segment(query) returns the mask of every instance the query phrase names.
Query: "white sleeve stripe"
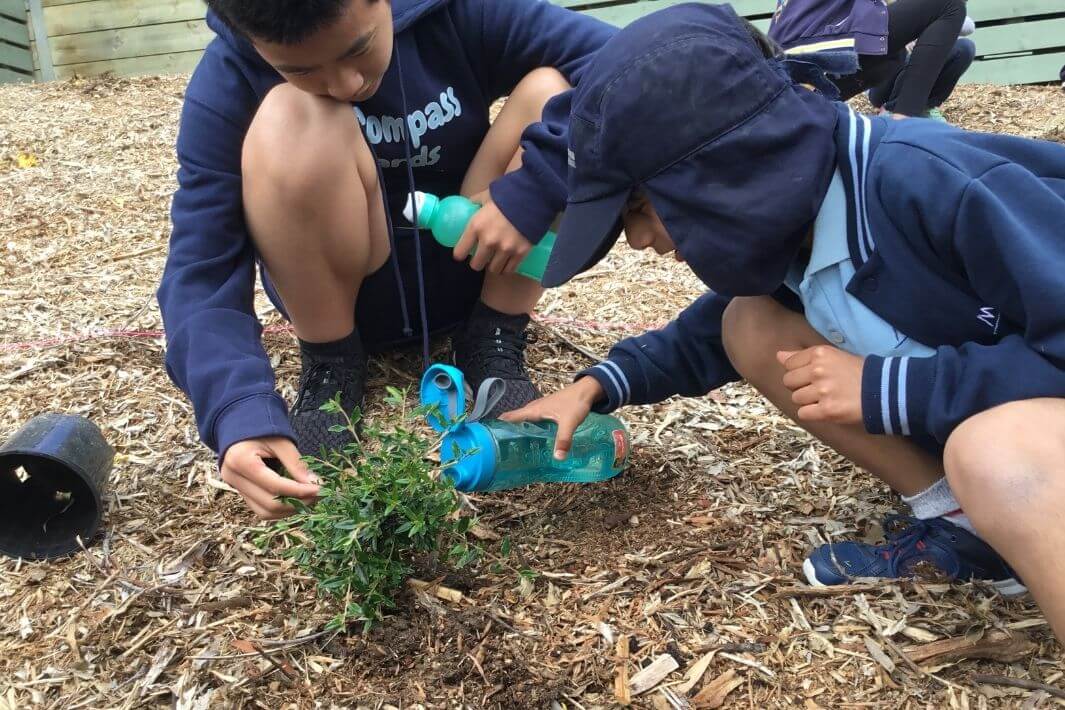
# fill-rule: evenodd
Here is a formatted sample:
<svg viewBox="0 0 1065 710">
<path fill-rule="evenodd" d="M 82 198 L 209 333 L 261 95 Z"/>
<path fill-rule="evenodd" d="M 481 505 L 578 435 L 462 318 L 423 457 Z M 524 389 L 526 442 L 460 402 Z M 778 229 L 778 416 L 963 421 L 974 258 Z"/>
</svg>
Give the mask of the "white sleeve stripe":
<svg viewBox="0 0 1065 710">
<path fill-rule="evenodd" d="M 868 258 L 863 231 L 863 222 L 861 218 L 861 188 L 859 182 L 859 167 L 857 158 L 856 147 L 857 120 L 853 110 L 849 110 L 850 122 L 848 128 L 848 148 L 851 167 L 851 173 L 852 187 L 854 192 L 855 208 L 856 212 L 855 216 L 856 226 L 858 233 L 858 246 L 862 260 L 866 262 Z"/>
<path fill-rule="evenodd" d="M 608 360 L 601 364 L 614 370 L 621 385 L 622 395 L 622 404 L 626 404 L 631 397 L 631 388 L 626 376 L 620 367 L 620 366 L 613 362 Z"/>
<path fill-rule="evenodd" d="M 898 408 L 901 432 L 905 436 L 909 436 L 911 433 L 908 421 L 907 400 L 907 375 L 909 356 L 899 358 L 900 363 L 898 374 Z"/>
<path fill-rule="evenodd" d="M 865 197 L 866 193 L 866 182 L 868 170 L 869 152 L 872 130 L 870 120 L 862 115 L 859 119 L 864 127 L 862 161 L 862 175 L 861 179 L 862 185 L 862 193 L 860 199 L 861 213 L 860 218 L 863 224 L 866 247 L 870 253 L 875 249 L 875 245 L 872 235 L 869 223 Z"/>
<path fill-rule="evenodd" d="M 889 392 L 891 363 L 894 358 L 888 357 L 883 360 L 881 379 L 881 414 L 884 433 L 890 435 L 894 434 L 891 422 Z"/>
<path fill-rule="evenodd" d="M 600 371 L 604 373 L 615 391 L 616 396 L 610 398 L 620 404 L 622 403 L 624 393 L 619 382 L 612 372 L 605 367 L 605 362 L 592 367 L 592 369 Z"/>
</svg>

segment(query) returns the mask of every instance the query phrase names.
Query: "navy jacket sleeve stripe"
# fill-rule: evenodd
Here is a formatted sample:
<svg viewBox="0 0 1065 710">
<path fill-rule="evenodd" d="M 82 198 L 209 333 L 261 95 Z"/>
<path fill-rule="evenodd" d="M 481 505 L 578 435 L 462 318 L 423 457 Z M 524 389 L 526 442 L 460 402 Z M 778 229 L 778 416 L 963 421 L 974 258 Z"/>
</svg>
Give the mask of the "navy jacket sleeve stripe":
<svg viewBox="0 0 1065 710">
<path fill-rule="evenodd" d="M 590 376 L 595 378 L 603 388 L 607 399 L 596 404 L 596 411 L 606 413 L 626 404 L 646 404 L 660 402 L 674 395 L 697 396 L 740 378 L 727 358 L 721 339 L 721 320 L 729 298 L 710 292 L 702 296 L 690 305 L 673 321 L 661 329 L 621 341 L 611 349 L 608 360 L 580 373 L 576 377 Z"/>
</svg>

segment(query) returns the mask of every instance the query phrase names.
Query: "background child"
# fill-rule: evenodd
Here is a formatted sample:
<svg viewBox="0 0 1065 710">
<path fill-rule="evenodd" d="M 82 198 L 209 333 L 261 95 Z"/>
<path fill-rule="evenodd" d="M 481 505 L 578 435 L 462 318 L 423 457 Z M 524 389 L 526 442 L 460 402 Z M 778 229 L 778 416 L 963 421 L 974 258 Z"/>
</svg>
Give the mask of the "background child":
<svg viewBox="0 0 1065 710">
<path fill-rule="evenodd" d="M 889 4 L 881 0 L 779 0 L 767 35 L 790 53 L 850 49 L 858 54 L 859 72 L 834 79 L 843 98 L 847 99 L 873 87 L 889 83 L 894 91 L 891 100 L 894 112 L 910 116 L 922 116 L 954 87 L 948 76 L 957 72 L 967 46 L 954 48 L 966 19 L 965 0 L 896 0 Z M 947 77 L 943 75 L 953 50 L 957 56 L 952 58 Z M 914 42 L 911 53 L 906 47 Z"/>
<path fill-rule="evenodd" d="M 167 370 L 192 401 L 201 438 L 220 455 L 223 476 L 262 518 L 287 514 L 278 494 L 311 500 L 318 491 L 298 454 L 343 447 L 347 435 L 328 430 L 336 419 L 318 409 L 339 391 L 346 410 L 362 404 L 367 352 L 400 345 L 420 336 L 427 353 L 429 333 L 454 331 L 452 353 L 474 386 L 490 375 L 507 380 L 509 397 L 497 411 L 521 405 L 538 394 L 523 365 L 528 314 L 542 294 L 538 284 L 513 273 L 519 261 L 555 219 L 565 202 L 565 137 L 569 87 L 613 30 L 596 20 L 536 0 L 318 0 L 298 4 L 281 0 L 209 0 L 208 22 L 216 33 L 186 91 L 177 148 L 180 186 L 173 200 L 173 233 L 159 299 L 168 339 Z M 291 320 L 300 342 L 302 371 L 291 420 L 277 391 L 252 302 L 257 264 L 272 302 Z M 414 189 L 445 195 L 462 193 L 484 203 L 454 253 L 405 227 L 401 208 Z M 488 110 L 503 94 L 511 98 L 490 129 Z M 278 459 L 297 480 L 279 477 L 266 462 Z"/>
<path fill-rule="evenodd" d="M 935 576 L 986 580 L 1007 595 L 1031 589 L 1059 637 L 1065 637 L 1065 565 L 1059 562 L 1065 531 L 1059 512 L 1065 507 L 1065 268 L 1065 147 L 1045 142 L 963 131 L 937 122 L 865 117 L 796 83 L 789 74 L 826 92 L 833 89 L 807 65 L 767 57 L 729 6 L 680 5 L 635 22 L 602 49 L 576 93 L 571 124 L 571 196 L 544 284 L 560 284 L 597 261 L 617 238 L 620 220 L 632 247 L 674 251 L 711 289 L 664 329 L 618 343 L 604 362 L 579 374 L 574 385 L 504 417 L 514 421 L 545 419 L 558 421 L 557 457 L 566 455 L 573 429 L 589 412 L 707 392 L 742 375 L 803 427 L 902 494 L 914 515 L 888 520 L 884 545 L 844 542 L 819 547 L 803 565 L 812 584 L 839 584 L 857 577 Z"/>
<path fill-rule="evenodd" d="M 937 109 L 949 99 L 961 78 L 972 64 L 976 53 L 976 45 L 969 39 L 959 38 L 955 43 L 931 89 L 927 103 L 928 108 L 927 113 L 928 117 L 942 119 Z M 875 108 L 890 112 L 895 112 L 898 97 L 906 76 L 904 70 L 910 54 L 906 51 L 903 56 L 903 62 L 895 76 L 868 90 L 867 95 L 870 102 Z"/>
</svg>

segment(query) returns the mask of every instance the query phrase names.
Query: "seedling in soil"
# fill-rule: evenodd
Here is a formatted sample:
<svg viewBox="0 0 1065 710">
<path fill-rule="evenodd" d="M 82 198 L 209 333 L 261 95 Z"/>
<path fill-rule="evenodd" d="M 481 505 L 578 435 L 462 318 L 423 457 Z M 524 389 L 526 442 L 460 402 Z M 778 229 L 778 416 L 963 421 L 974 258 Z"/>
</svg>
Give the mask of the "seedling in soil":
<svg viewBox="0 0 1065 710">
<path fill-rule="evenodd" d="M 344 412 L 338 398 L 323 405 L 322 410 L 338 416 L 334 431 L 349 431 L 355 440 L 340 451 L 324 451 L 321 457 L 304 459 L 321 481 L 320 498 L 312 508 L 293 498 L 286 501 L 296 508 L 296 514 L 275 523 L 257 540 L 262 547 L 274 542 L 282 545 L 282 554 L 316 579 L 320 590 L 343 600 L 343 608 L 326 627 L 336 631 L 360 620 L 368 630 L 385 612 L 395 607 L 395 597 L 414 569 L 414 560 L 425 557 L 441 558 L 455 567 L 463 567 L 478 557 L 478 549 L 468 544 L 465 535 L 476 520 L 460 516 L 460 500 L 449 480 L 441 477 L 429 455 L 436 444 L 417 431 L 415 420 L 429 413 L 424 407 L 407 412 L 405 392 L 389 387 L 386 402 L 393 412 L 358 431 L 359 412 Z"/>
</svg>

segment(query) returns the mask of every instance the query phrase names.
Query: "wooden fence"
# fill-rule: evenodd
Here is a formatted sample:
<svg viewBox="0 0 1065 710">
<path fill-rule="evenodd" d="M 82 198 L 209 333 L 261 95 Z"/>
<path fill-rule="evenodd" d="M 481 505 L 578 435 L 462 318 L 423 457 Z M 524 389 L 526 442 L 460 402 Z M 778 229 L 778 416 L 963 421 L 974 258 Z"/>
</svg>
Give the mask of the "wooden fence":
<svg viewBox="0 0 1065 710">
<path fill-rule="evenodd" d="M 23 0 L 0 0 L 0 83 L 20 81 L 29 81 L 33 79 L 33 69 L 26 9 Z"/>
<path fill-rule="evenodd" d="M 25 74 L 29 65 L 25 55 L 24 4 L 29 10 L 34 61 L 31 69 L 43 80 L 112 72 L 118 75 L 189 72 L 213 35 L 203 22 L 204 0 L 0 0 L 0 27 L 5 41 L 0 46 L 0 72 Z M 1065 0 L 968 0 L 969 12 L 977 22 L 977 61 L 962 81 L 1005 84 L 1054 81 L 1065 60 Z M 645 14 L 684 0 L 554 0 L 557 3 L 621 26 Z M 762 29 L 767 28 L 776 0 L 733 0 L 735 9 Z M 9 30 L 17 39 L 7 40 Z"/>
</svg>

